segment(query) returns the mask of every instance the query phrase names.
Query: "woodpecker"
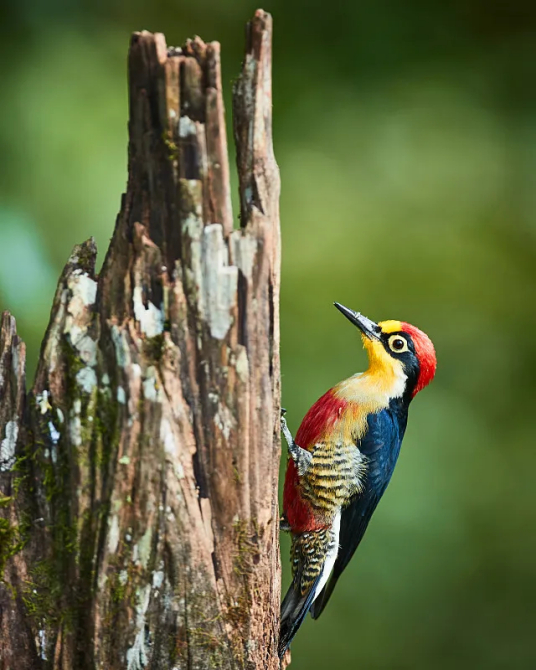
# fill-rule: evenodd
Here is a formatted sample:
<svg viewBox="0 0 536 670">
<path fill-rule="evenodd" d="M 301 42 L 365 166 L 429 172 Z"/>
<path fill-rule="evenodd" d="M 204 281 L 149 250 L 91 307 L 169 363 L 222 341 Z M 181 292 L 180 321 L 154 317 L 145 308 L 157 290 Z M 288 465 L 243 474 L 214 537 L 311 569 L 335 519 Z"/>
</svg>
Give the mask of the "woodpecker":
<svg viewBox="0 0 536 670">
<path fill-rule="evenodd" d="M 437 366 L 434 345 L 426 334 L 408 323 L 392 320 L 377 323 L 338 303 L 333 304 L 359 331 L 369 360 L 368 369 L 341 382 L 325 393 L 309 410 L 303 420 L 294 441 L 282 414 L 281 427 L 288 446 L 289 457 L 284 488 L 282 530 L 291 531 L 291 560 L 293 580 L 282 604 L 279 654 L 282 658 L 308 611 L 316 620 L 324 609 L 340 576 L 362 539 L 372 515 L 393 474 L 406 427 L 408 408 L 415 395 L 432 381 Z"/>
</svg>

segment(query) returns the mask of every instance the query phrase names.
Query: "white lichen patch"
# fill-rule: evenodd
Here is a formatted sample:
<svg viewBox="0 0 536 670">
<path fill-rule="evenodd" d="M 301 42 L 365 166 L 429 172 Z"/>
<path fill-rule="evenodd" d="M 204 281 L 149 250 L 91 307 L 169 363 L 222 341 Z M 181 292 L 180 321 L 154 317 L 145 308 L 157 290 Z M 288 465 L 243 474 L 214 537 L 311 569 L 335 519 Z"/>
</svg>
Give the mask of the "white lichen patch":
<svg viewBox="0 0 536 670">
<path fill-rule="evenodd" d="M 196 298 L 200 317 L 208 323 L 212 337 L 219 339 L 224 339 L 232 323 L 232 310 L 236 304 L 238 275 L 238 268 L 229 264 L 229 251 L 223 236 L 223 226 L 217 223 L 204 226 L 201 207 L 198 203 L 195 209 L 185 219 L 182 226 L 183 235 L 190 240 L 190 260 L 189 267 L 184 267 L 189 291 L 193 292 Z M 183 181 L 185 187 L 190 193 L 192 202 L 200 203 L 199 181 Z"/>
<path fill-rule="evenodd" d="M 248 639 L 246 643 L 246 648 L 249 653 L 255 652 L 258 648 L 258 644 L 256 640 L 252 639 Z"/>
<path fill-rule="evenodd" d="M 37 394 L 36 399 L 36 403 L 42 415 L 46 414 L 46 413 L 53 408 L 49 402 L 49 394 L 48 390 L 43 390 L 42 393 Z"/>
<path fill-rule="evenodd" d="M 67 284 L 72 293 L 72 298 L 70 302 L 69 310 L 75 317 L 88 307 L 94 304 L 96 300 L 97 290 L 97 282 L 89 277 L 89 275 L 80 269 L 75 269 L 69 278 Z"/>
<path fill-rule="evenodd" d="M 160 431 L 160 439 L 164 447 L 166 453 L 171 456 L 175 457 L 178 452 L 177 442 L 173 433 L 172 427 L 168 419 L 163 418 L 161 422 Z"/>
<path fill-rule="evenodd" d="M 48 336 L 45 341 L 45 347 L 42 358 L 48 365 L 48 372 L 51 373 L 56 369 L 62 348 L 58 346 L 61 338 L 61 326 L 64 322 L 65 308 L 67 302 L 69 291 L 66 289 L 61 292 L 60 298 L 54 318 L 49 327 Z"/>
<path fill-rule="evenodd" d="M 56 408 L 56 413 L 59 423 L 62 424 L 64 423 L 64 416 L 63 412 L 60 408 Z"/>
<path fill-rule="evenodd" d="M 105 588 L 108 580 L 108 576 L 106 572 L 102 571 L 99 572 L 98 582 L 98 586 L 99 590 L 101 590 Z"/>
<path fill-rule="evenodd" d="M 164 418 L 161 420 L 160 433 L 160 439 L 164 447 L 165 452 L 168 456 L 174 472 L 177 479 L 183 479 L 185 475 L 183 467 L 179 459 L 179 447 L 173 430 L 172 425 L 168 419 Z"/>
<path fill-rule="evenodd" d="M 81 409 L 81 399 L 76 399 L 73 403 L 69 423 L 69 434 L 71 442 L 74 446 L 82 446 L 82 427 L 80 415 Z"/>
<path fill-rule="evenodd" d="M 39 654 L 41 659 L 47 661 L 46 648 L 46 633 L 44 629 L 38 630 L 38 643 L 37 645 L 39 650 Z"/>
<path fill-rule="evenodd" d="M 15 420 L 7 421 L 5 428 L 5 436 L 0 445 L 0 471 L 5 472 L 10 470 L 14 465 L 16 460 L 15 453 L 19 430 L 18 422 Z"/>
<path fill-rule="evenodd" d="M 204 228 L 203 233 L 202 253 L 203 277 L 202 282 L 204 298 L 205 318 L 208 322 L 212 337 L 219 339 L 224 339 L 232 323 L 232 316 L 231 311 L 236 304 L 237 293 L 238 271 L 237 267 L 229 265 L 229 258 L 228 249 L 223 237 L 223 229 L 221 224 L 210 224 Z"/>
<path fill-rule="evenodd" d="M 154 337 L 162 333 L 164 329 L 164 324 L 165 320 L 163 310 L 156 307 L 151 301 L 147 301 L 146 307 L 143 300 L 143 292 L 141 286 L 135 286 L 133 293 L 133 305 L 135 318 L 139 322 L 141 331 L 148 337 Z"/>
<path fill-rule="evenodd" d="M 146 645 L 145 616 L 150 602 L 151 586 L 148 585 L 141 589 L 137 589 L 136 624 L 137 633 L 133 644 L 126 654 L 127 670 L 141 670 L 147 666 L 149 661 Z"/>
<path fill-rule="evenodd" d="M 19 347 L 13 347 L 12 350 L 12 368 L 13 372 L 16 376 L 19 374 L 20 360 L 19 351 L 20 351 Z"/>
<path fill-rule="evenodd" d="M 95 303 L 97 294 L 97 282 L 79 268 L 68 277 L 67 283 L 68 289 L 62 297 L 66 304 L 66 313 L 63 331 L 70 341 L 83 363 L 89 368 L 95 367 L 97 362 L 97 342 L 88 335 L 87 331 L 92 319 L 92 313 L 91 306 Z M 91 388 L 97 384 L 93 382 L 94 373 L 83 372 L 78 382 L 85 392 L 91 393 Z"/>
<path fill-rule="evenodd" d="M 95 303 L 97 291 L 97 282 L 90 277 L 80 269 L 76 269 L 69 277 L 67 281 L 68 290 L 65 299 L 69 301 L 66 306 L 66 315 L 64 329 L 64 333 L 68 335 L 73 345 L 77 350 L 81 350 L 86 363 L 94 365 L 96 361 L 96 344 L 86 335 L 92 316 L 90 307 Z"/>
<path fill-rule="evenodd" d="M 214 422 L 216 426 L 221 432 L 226 440 L 228 440 L 231 432 L 236 425 L 236 421 L 233 416 L 229 408 L 222 404 L 219 404 L 218 409 L 214 417 Z"/>
<path fill-rule="evenodd" d="M 247 383 L 249 376 L 249 363 L 247 353 L 245 347 L 241 346 L 240 347 L 237 354 L 235 368 L 239 378 L 243 383 Z"/>
<path fill-rule="evenodd" d="M 191 135 L 197 135 L 196 125 L 194 121 L 190 117 L 186 116 L 181 116 L 179 120 L 179 135 L 181 138 L 185 138 Z"/>
<path fill-rule="evenodd" d="M 154 572 L 152 578 L 152 584 L 153 588 L 158 589 L 160 589 L 164 581 L 164 572 L 160 570 Z"/>
<path fill-rule="evenodd" d="M 190 239 L 190 251 L 191 257 L 190 268 L 185 268 L 191 272 L 191 279 L 200 287 L 200 283 L 202 278 L 201 257 L 201 242 L 204 225 L 202 214 L 202 209 L 200 204 L 201 198 L 199 183 L 197 180 L 184 181 L 185 186 L 190 193 L 192 201 L 196 203 L 195 210 L 189 213 L 187 217 L 183 220 L 182 227 L 183 234 Z"/>
<path fill-rule="evenodd" d="M 111 335 L 115 350 L 117 365 L 122 368 L 127 367 L 131 365 L 131 358 L 129 345 L 126 333 L 116 325 L 112 325 L 111 330 Z"/>
<path fill-rule="evenodd" d="M 148 564 L 150 558 L 151 552 L 152 532 L 151 528 L 147 528 L 144 534 L 137 544 L 138 548 L 138 558 L 139 562 L 143 568 L 146 568 Z"/>
<path fill-rule="evenodd" d="M 94 370 L 90 367 L 85 367 L 80 369 L 76 376 L 76 380 L 79 387 L 85 392 L 89 394 L 96 388 L 97 384 L 97 376 Z"/>
<path fill-rule="evenodd" d="M 153 402 L 162 402 L 163 398 L 163 392 L 160 384 L 157 378 L 157 372 L 155 366 L 148 366 L 146 373 L 146 378 L 144 379 L 142 384 L 143 388 L 143 394 L 146 400 Z"/>
<path fill-rule="evenodd" d="M 117 515 L 113 515 L 111 519 L 108 522 L 108 550 L 111 554 L 115 554 L 117 550 L 119 543 L 120 536 L 119 521 Z"/>
<path fill-rule="evenodd" d="M 95 366 L 97 362 L 97 342 L 87 335 L 81 335 L 76 338 L 73 337 L 73 333 L 71 331 L 71 340 L 78 352 L 79 356 L 84 363 L 89 366 Z"/>
<path fill-rule="evenodd" d="M 145 398 L 150 401 L 156 402 L 158 397 L 158 391 L 156 387 L 156 380 L 152 377 L 143 381 L 143 393 Z"/>
<path fill-rule="evenodd" d="M 108 374 L 106 373 L 104 373 L 102 377 L 102 385 L 107 386 L 109 386 L 110 382 L 110 378 Z"/>
<path fill-rule="evenodd" d="M 125 404 L 126 402 L 126 394 L 124 389 L 122 386 L 118 386 L 117 389 L 117 401 L 121 404 Z"/>
<path fill-rule="evenodd" d="M 240 230 L 235 230 L 231 235 L 232 248 L 233 254 L 233 262 L 242 272 L 247 279 L 251 281 L 253 268 L 258 246 L 258 243 L 256 238 Z"/>
<path fill-rule="evenodd" d="M 49 433 L 52 444 L 56 446 L 59 441 L 61 436 L 60 434 L 54 425 L 52 421 L 49 421 L 48 424 Z"/>
</svg>

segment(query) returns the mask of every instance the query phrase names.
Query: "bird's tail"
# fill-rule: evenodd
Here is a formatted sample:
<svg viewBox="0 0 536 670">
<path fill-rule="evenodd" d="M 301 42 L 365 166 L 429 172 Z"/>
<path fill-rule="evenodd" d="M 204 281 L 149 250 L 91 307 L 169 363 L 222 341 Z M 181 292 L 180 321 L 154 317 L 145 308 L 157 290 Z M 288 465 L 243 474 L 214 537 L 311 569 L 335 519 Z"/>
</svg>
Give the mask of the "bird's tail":
<svg viewBox="0 0 536 670">
<path fill-rule="evenodd" d="M 332 576 L 319 594 L 315 599 L 310 609 L 311 615 L 313 619 L 318 619 L 328 602 L 336 584 L 338 579 L 338 575 L 331 574 Z"/>
<path fill-rule="evenodd" d="M 319 591 L 323 588 L 332 569 L 337 555 L 340 517 L 339 513 L 335 519 L 332 527 L 309 531 L 299 534 L 293 534 L 291 555 L 293 570 L 293 581 L 282 603 L 279 648 L 280 658 L 284 655 Z"/>
<path fill-rule="evenodd" d="M 290 645 L 292 640 L 303 621 L 312 604 L 320 573 L 312 586 L 305 594 L 301 593 L 299 581 L 295 578 L 286 594 L 281 607 L 281 622 L 279 644 L 278 650 L 280 659 L 282 658 Z"/>
</svg>

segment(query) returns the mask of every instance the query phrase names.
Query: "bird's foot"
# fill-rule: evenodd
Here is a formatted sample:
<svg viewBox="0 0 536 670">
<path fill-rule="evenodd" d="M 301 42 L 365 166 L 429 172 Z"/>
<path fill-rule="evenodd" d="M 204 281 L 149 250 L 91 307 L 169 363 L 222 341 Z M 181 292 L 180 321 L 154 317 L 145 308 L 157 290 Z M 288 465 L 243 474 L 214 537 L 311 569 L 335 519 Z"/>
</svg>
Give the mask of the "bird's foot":
<svg viewBox="0 0 536 670">
<path fill-rule="evenodd" d="M 281 422 L 281 430 L 286 440 L 289 453 L 296 465 L 299 476 L 303 476 L 309 468 L 312 458 L 312 454 L 307 450 L 302 448 L 296 444 L 289 429 L 283 413 L 287 411 L 282 409 Z"/>
<path fill-rule="evenodd" d="M 285 514 L 283 514 L 280 519 L 280 531 L 285 532 L 289 532 L 291 531 L 291 527 Z"/>
</svg>

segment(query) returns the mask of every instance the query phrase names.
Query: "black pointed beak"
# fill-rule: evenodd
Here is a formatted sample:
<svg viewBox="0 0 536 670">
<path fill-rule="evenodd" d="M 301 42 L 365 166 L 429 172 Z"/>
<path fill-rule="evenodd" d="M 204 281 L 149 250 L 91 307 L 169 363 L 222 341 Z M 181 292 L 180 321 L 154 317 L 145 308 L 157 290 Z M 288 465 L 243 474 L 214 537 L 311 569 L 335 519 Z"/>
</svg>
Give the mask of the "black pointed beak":
<svg viewBox="0 0 536 670">
<path fill-rule="evenodd" d="M 381 333 L 382 332 L 380 326 L 376 323 L 364 316 L 334 301 L 334 306 L 353 324 L 359 328 L 364 335 L 370 339 L 380 339 Z"/>
</svg>

